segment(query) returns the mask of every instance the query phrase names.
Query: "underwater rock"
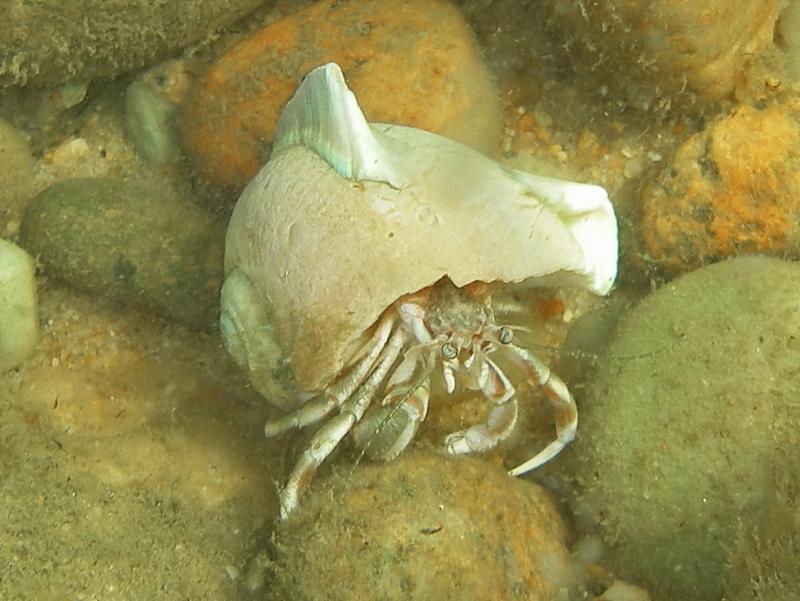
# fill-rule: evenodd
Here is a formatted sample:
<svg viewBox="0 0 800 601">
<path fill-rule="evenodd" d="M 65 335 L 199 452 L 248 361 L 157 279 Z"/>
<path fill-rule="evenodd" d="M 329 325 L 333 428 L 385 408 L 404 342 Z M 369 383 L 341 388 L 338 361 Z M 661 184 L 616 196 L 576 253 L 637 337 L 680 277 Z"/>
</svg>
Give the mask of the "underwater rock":
<svg viewBox="0 0 800 601">
<path fill-rule="evenodd" d="M 800 80 L 800 1 L 796 0 L 788 0 L 788 4 L 781 14 L 776 26 L 776 30 L 780 37 L 781 46 L 786 58 L 788 68 L 791 73 L 796 79 Z"/>
<path fill-rule="evenodd" d="M 198 83 L 196 94 L 183 115 L 184 146 L 196 159 L 201 176 L 219 185 L 241 190 L 269 156 L 271 142 L 280 112 L 305 74 L 329 60 L 341 64 L 370 121 L 410 125 L 438 133 L 488 153 L 494 150 L 502 133 L 498 95 L 488 69 L 483 65 L 474 35 L 457 9 L 442 0 L 325 0 L 271 24 L 247 38 L 223 55 Z"/>
<path fill-rule="evenodd" d="M 688 89 L 705 98 L 717 100 L 731 93 L 754 55 L 772 46 L 774 25 L 782 5 L 778 0 L 755 2 L 747 0 L 717 0 L 702 2 L 645 1 L 613 0 L 602 2 L 576 2 L 561 0 L 547 0 L 546 22 L 555 37 L 564 40 L 563 47 L 569 54 L 573 68 L 598 84 L 615 88 L 635 106 L 645 109 L 659 102 L 663 96 L 678 97 Z"/>
<path fill-rule="evenodd" d="M 454 458 L 416 450 L 387 463 L 342 467 L 324 480 L 277 530 L 275 572 L 268 599 L 306 601 L 379 599 L 388 600 L 457 600 L 488 601 L 510 599 L 546 601 L 567 593 L 571 577 L 565 545 L 565 527 L 547 493 L 538 486 L 508 477 L 501 469 L 478 459 Z"/>
<path fill-rule="evenodd" d="M 162 165 L 170 162 L 178 157 L 179 145 L 174 123 L 177 110 L 175 106 L 164 94 L 148 85 L 145 81 L 136 80 L 127 88 L 125 99 L 125 116 L 126 134 L 132 143 L 138 156 L 151 164 Z"/>
<path fill-rule="evenodd" d="M 647 257 L 669 273 L 689 270 L 725 257 L 745 253 L 763 253 L 789 258 L 800 258 L 800 100 L 791 99 L 762 109 L 740 105 L 712 122 L 705 130 L 691 137 L 680 147 L 661 173 L 644 187 L 641 197 L 641 240 Z"/>
<path fill-rule="evenodd" d="M 37 309 L 37 296 L 34 263 L 30 256 L 21 248 L 5 240 L 0 239 L 0 373 L 16 366 L 28 357 L 34 350 L 39 336 L 39 321 Z"/>
<path fill-rule="evenodd" d="M 761 525 L 774 491 L 771 465 L 782 461 L 795 445 L 800 416 L 797 400 L 797 368 L 800 363 L 800 265 L 766 257 L 740 257 L 688 273 L 650 295 L 621 320 L 615 339 L 606 347 L 581 403 L 581 428 L 559 469 L 582 490 L 572 502 L 577 513 L 592 516 L 612 549 L 608 566 L 622 578 L 646 586 L 655 598 L 701 601 L 721 598 L 728 553 L 735 543 L 740 523 Z"/>
<path fill-rule="evenodd" d="M 735 547 L 731 554 L 726 582 L 726 601 L 795 601 L 800 598 L 800 454 L 795 450 L 784 454 L 781 460 L 772 463 L 774 485 L 770 501 L 762 519 L 755 523 L 751 520 L 742 520 Z M 782 425 L 787 429 L 796 428 L 796 422 Z M 789 433 L 796 448 L 796 431 Z"/>
<path fill-rule="evenodd" d="M 15 234 L 25 205 L 34 194 L 34 163 L 28 143 L 17 130 L 4 120 L 0 118 L 0 236 L 7 236 Z"/>
<path fill-rule="evenodd" d="M 261 425 L 268 413 L 220 348 L 219 338 L 168 323 L 137 311 L 120 311 L 98 295 L 79 294 L 51 282 L 43 287 L 38 308 L 43 331 L 33 355 L 15 370 L 0 375 L 0 532 L 2 567 L 0 600 L 50 601 L 71 599 L 172 601 L 176 599 L 214 601 L 241 599 L 225 566 L 244 563 L 254 538 L 263 531 L 267 516 L 277 512 L 277 500 L 271 482 L 281 474 L 281 450 L 264 440 Z"/>
<path fill-rule="evenodd" d="M 15 85 L 55 85 L 76 77 L 85 80 L 101 77 L 111 77 L 142 67 L 209 35 L 217 28 L 230 24 L 261 4 L 263 0 L 225 0 L 213 2 L 202 0 L 177 0 L 153 3 L 149 0 L 87 0 L 65 3 L 58 0 L 39 0 L 35 2 L 13 2 L 9 8 L 11 14 L 6 16 L 6 26 L 0 28 L 0 87 Z"/>
<path fill-rule="evenodd" d="M 597 357 L 608 343 L 612 337 L 619 321 L 624 314 L 629 311 L 632 303 L 623 293 L 617 290 L 610 300 L 601 307 L 592 310 L 571 321 L 567 336 L 562 346 L 562 356 L 559 362 L 559 375 L 572 386 L 578 385 L 582 386 L 592 374 Z"/>
<path fill-rule="evenodd" d="M 616 581 L 599 597 L 594 601 L 651 601 L 649 594 L 642 588 L 620 581 Z"/>
<path fill-rule="evenodd" d="M 41 193 L 31 202 L 23 220 L 21 234 L 25 247 L 42 262 L 46 272 L 81 290 L 97 293 L 119 302 L 147 307 L 164 316 L 195 328 L 211 329 L 218 316 L 218 291 L 222 281 L 224 229 L 211 215 L 188 201 L 164 197 L 163 192 L 113 179 L 85 178 L 58 182 Z"/>
</svg>

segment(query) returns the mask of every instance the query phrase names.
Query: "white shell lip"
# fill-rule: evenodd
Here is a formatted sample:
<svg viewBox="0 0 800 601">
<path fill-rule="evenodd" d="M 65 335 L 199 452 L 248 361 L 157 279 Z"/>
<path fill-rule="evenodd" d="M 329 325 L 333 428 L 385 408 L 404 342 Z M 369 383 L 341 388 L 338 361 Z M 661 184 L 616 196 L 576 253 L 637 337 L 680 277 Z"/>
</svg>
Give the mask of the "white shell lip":
<svg viewBox="0 0 800 601">
<path fill-rule="evenodd" d="M 281 116 L 270 160 L 244 190 L 231 217 L 226 244 L 226 273 L 236 268 L 251 278 L 271 316 L 279 345 L 289 361 L 298 384 L 307 392 L 324 387 L 343 367 L 356 342 L 386 308 L 401 297 L 431 285 L 446 274 L 459 287 L 475 281 L 517 283 L 527 286 L 576 286 L 600 295 L 608 293 L 616 278 L 618 250 L 616 217 L 606 192 L 601 186 L 564 181 L 512 170 L 467 147 L 440 136 L 411 127 L 367 122 L 337 65 L 330 63 L 310 72 Z"/>
<path fill-rule="evenodd" d="M 617 223 L 613 208 L 605 189 L 599 186 L 549 178 L 506 168 L 471 149 L 432 133 L 403 126 L 367 122 L 352 91 L 348 88 L 340 67 L 335 63 L 327 63 L 311 71 L 283 111 L 278 124 L 273 149 L 278 152 L 292 145 L 302 145 L 314 151 L 342 176 L 354 180 L 384 182 L 395 188 L 409 187 L 428 165 L 442 164 L 453 168 L 440 155 L 449 151 L 456 155 L 453 163 L 473 164 L 479 172 L 484 172 L 484 186 L 492 186 L 502 178 L 517 180 L 519 189 L 505 191 L 523 195 L 530 193 L 562 218 L 562 226 L 572 234 L 583 256 L 583 261 L 576 265 L 574 260 L 565 261 L 565 275 L 548 278 L 548 286 L 566 285 L 583 287 L 598 295 L 605 295 L 610 291 L 616 278 L 618 259 Z M 464 195 L 481 193 L 474 189 L 462 191 Z M 549 274 L 537 274 L 530 277 L 542 277 Z"/>
<path fill-rule="evenodd" d="M 582 252 L 584 260 L 582 267 L 576 272 L 583 280 L 581 286 L 598 295 L 605 295 L 610 292 L 616 280 L 618 261 L 618 228 L 613 206 L 605 189 L 598 185 L 573 182 L 544 177 L 519 171 L 513 171 L 514 176 L 522 179 L 527 186 L 541 197 L 548 199 L 551 205 L 563 218 L 564 226 L 574 237 Z M 565 281 L 563 285 L 572 285 Z"/>
</svg>

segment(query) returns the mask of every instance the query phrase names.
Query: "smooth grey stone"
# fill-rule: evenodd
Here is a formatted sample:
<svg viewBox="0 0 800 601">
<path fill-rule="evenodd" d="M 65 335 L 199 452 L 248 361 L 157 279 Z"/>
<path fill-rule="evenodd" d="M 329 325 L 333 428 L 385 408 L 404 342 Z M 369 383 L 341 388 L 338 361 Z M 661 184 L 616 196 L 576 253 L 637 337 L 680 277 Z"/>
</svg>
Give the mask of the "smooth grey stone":
<svg viewBox="0 0 800 601">
<path fill-rule="evenodd" d="M 99 294 L 119 302 L 148 308 L 163 316 L 199 329 L 212 329 L 218 320 L 218 297 L 223 275 L 224 224 L 217 222 L 213 215 L 188 201 L 174 198 L 157 189 L 111 179 L 89 178 L 60 181 L 42 192 L 32 201 L 25 214 L 21 229 L 21 237 L 25 247 L 40 260 L 46 272 L 81 290 Z"/>
<path fill-rule="evenodd" d="M 32 354 L 39 339 L 39 328 L 37 304 L 37 294 L 33 259 L 22 249 L 8 241 L 0 239 L 0 373 L 15 367 Z"/>
</svg>

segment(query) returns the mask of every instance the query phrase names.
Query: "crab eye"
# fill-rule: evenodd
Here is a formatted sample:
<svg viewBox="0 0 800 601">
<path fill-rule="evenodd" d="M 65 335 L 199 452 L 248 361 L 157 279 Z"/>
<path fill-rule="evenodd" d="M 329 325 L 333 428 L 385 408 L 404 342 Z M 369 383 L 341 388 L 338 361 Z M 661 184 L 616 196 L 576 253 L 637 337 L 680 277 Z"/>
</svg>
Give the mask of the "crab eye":
<svg viewBox="0 0 800 601">
<path fill-rule="evenodd" d="M 498 337 L 499 341 L 503 344 L 509 344 L 513 339 L 513 332 L 510 328 L 506 327 L 501 327 L 499 331 Z"/>
<path fill-rule="evenodd" d="M 455 359 L 458 354 L 456 347 L 450 342 L 447 342 L 442 345 L 441 350 L 442 356 L 446 359 L 450 360 Z"/>
</svg>

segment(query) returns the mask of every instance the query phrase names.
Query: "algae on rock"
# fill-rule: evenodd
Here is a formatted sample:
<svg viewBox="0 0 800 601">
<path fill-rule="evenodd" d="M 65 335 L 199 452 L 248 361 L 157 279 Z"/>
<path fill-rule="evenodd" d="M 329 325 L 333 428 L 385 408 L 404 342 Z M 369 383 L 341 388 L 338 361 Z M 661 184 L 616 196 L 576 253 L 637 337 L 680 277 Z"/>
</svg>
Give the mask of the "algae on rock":
<svg viewBox="0 0 800 601">
<path fill-rule="evenodd" d="M 142 67 L 207 36 L 216 29 L 231 23 L 261 4 L 264 0 L 227 0 L 212 2 L 201 0 L 173 0 L 169 2 L 153 2 L 149 0 L 83 0 L 64 2 L 57 0 L 37 0 L 26 2 L 0 1 L 4 16 L 4 26 L 0 28 L 0 88 L 11 85 L 55 85 L 76 77 L 83 79 L 114 76 Z"/>
<path fill-rule="evenodd" d="M 304 601 L 382 599 L 386 601 L 444 601 L 514 599 L 521 601 L 551 601 L 569 598 L 569 590 L 576 585 L 565 544 L 566 528 L 549 494 L 537 485 L 509 477 L 504 471 L 481 459 L 446 456 L 431 452 L 408 451 L 394 461 L 339 468 L 297 508 L 290 519 L 281 523 L 276 535 L 277 551 L 269 599 Z"/>
<path fill-rule="evenodd" d="M 39 325 L 36 283 L 33 260 L 25 251 L 10 242 L 0 239 L 0 373 L 17 366 L 33 352 L 39 337 Z"/>
<path fill-rule="evenodd" d="M 58 182 L 38 195 L 30 204 L 23 220 L 21 234 L 24 245 L 40 259 L 46 271 L 75 287 L 120 302 L 148 307 L 162 315 L 195 328 L 206 329 L 214 327 L 218 316 L 218 292 L 222 279 L 224 225 L 216 222 L 211 214 L 185 200 L 164 197 L 161 191 L 112 179 L 86 178 Z"/>
<path fill-rule="evenodd" d="M 730 549 L 734 547 L 740 522 L 759 524 L 769 509 L 774 487 L 771 465 L 784 460 L 789 449 L 796 448 L 796 433 L 800 424 L 797 377 L 800 360 L 800 265 L 764 257 L 741 257 L 687 273 L 649 296 L 621 320 L 615 339 L 606 348 L 585 394 L 579 435 L 567 453 L 561 471 L 574 477 L 581 490 L 573 502 L 591 513 L 611 545 L 612 569 L 623 578 L 646 585 L 656 597 L 703 601 L 721 597 Z"/>
</svg>

